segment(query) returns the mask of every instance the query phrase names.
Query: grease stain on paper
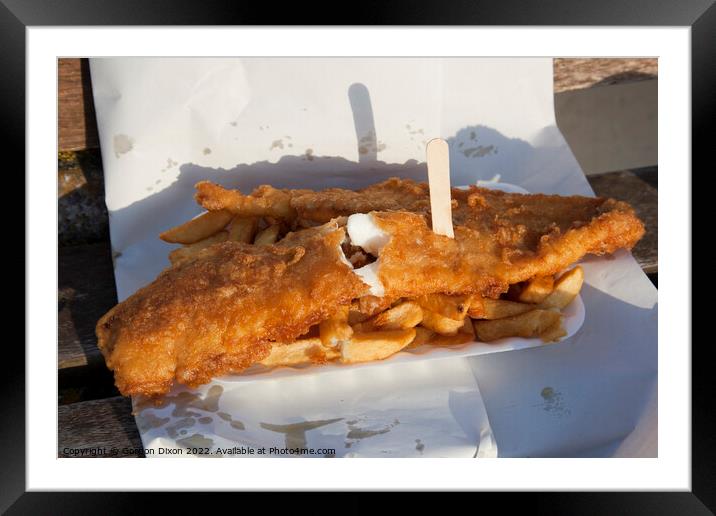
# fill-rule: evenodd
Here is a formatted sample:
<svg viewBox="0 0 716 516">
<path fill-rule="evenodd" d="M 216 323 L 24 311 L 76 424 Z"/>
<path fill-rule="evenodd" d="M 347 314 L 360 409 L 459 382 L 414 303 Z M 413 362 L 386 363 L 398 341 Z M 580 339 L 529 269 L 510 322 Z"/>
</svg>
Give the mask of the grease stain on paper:
<svg viewBox="0 0 716 516">
<path fill-rule="evenodd" d="M 211 447 L 214 445 L 214 441 L 210 439 L 201 434 L 197 433 L 188 437 L 181 439 L 176 440 L 177 444 L 186 448 L 198 448 Z M 200 457 L 207 455 L 198 455 Z"/>
<path fill-rule="evenodd" d="M 204 396 L 198 393 L 183 391 L 171 396 L 165 396 L 160 399 L 156 399 L 140 397 L 136 402 L 133 414 L 137 416 L 138 425 L 143 432 L 152 428 L 163 427 L 164 431 L 169 438 L 176 439 L 179 444 L 179 437 L 187 433 L 186 429 L 194 426 L 198 423 L 204 425 L 212 423 L 214 419 L 209 413 L 215 413 L 223 420 L 228 422 L 233 429 L 245 430 L 244 424 L 240 421 L 234 419 L 227 412 L 219 412 L 219 401 L 223 393 L 223 387 L 215 385 L 210 387 Z M 171 405 L 171 416 L 158 418 L 152 410 L 148 412 L 144 409 L 160 410 Z"/>
<path fill-rule="evenodd" d="M 413 130 L 410 124 L 406 124 L 406 128 L 408 131 L 409 136 L 410 134 L 410 140 L 414 142 L 417 135 L 423 135 L 424 137 L 424 129 L 421 128 Z"/>
<path fill-rule="evenodd" d="M 165 167 L 160 170 L 163 172 L 164 172 L 178 165 L 178 162 L 169 157 L 168 159 L 167 157 L 167 163 Z"/>
<path fill-rule="evenodd" d="M 152 428 L 157 428 L 162 426 L 171 420 L 167 417 L 163 418 L 157 417 L 154 413 L 151 412 L 147 413 L 142 413 L 137 417 L 139 430 L 146 431 Z"/>
<path fill-rule="evenodd" d="M 369 430 L 355 427 L 350 429 L 346 437 L 349 439 L 353 439 L 358 440 L 365 438 L 371 437 L 377 435 L 388 433 L 392 427 L 388 426 L 381 429 L 375 430 Z"/>
<path fill-rule="evenodd" d="M 476 147 L 471 147 L 461 151 L 464 156 L 470 158 L 479 157 L 483 157 L 490 154 L 497 154 L 497 149 L 494 145 L 482 146 L 481 145 Z"/>
<path fill-rule="evenodd" d="M 245 430 L 245 426 L 242 422 L 238 420 L 234 420 L 231 415 L 225 412 L 217 412 L 217 415 L 223 420 L 228 422 L 232 428 L 240 430 Z"/>
<path fill-rule="evenodd" d="M 345 448 L 350 448 L 355 443 L 363 439 L 388 433 L 396 426 L 401 423 L 397 418 L 392 423 L 378 428 L 366 428 L 368 427 L 358 425 L 358 420 L 353 420 L 347 421 L 348 431 L 346 435 Z"/>
<path fill-rule="evenodd" d="M 571 414 L 571 410 L 565 406 L 564 400 L 561 392 L 555 390 L 551 387 L 548 386 L 543 388 L 540 394 L 544 401 L 542 407 L 544 411 L 559 417 L 567 416 Z"/>
<path fill-rule="evenodd" d="M 172 416 L 177 417 L 199 417 L 203 415 L 188 409 L 194 408 L 208 412 L 217 412 L 219 400 L 223 392 L 223 387 L 214 385 L 208 391 L 205 397 L 202 398 L 200 394 L 183 391 L 174 396 L 167 396 L 164 398 L 165 402 L 173 403 L 175 408 L 172 412 Z"/>
<path fill-rule="evenodd" d="M 232 418 L 231 414 L 224 412 L 217 412 L 217 416 L 228 423 L 233 428 L 239 430 L 245 430 L 245 426 L 243 422 Z M 198 421 L 202 422 L 202 420 L 207 418 L 203 418 Z"/>
<path fill-rule="evenodd" d="M 177 420 L 172 425 L 166 426 L 165 430 L 168 436 L 172 438 L 177 438 L 181 429 L 188 428 L 194 426 L 196 422 L 194 418 L 188 417 Z"/>
<path fill-rule="evenodd" d="M 386 149 L 388 147 L 384 142 L 377 140 L 375 132 L 372 130 L 365 135 L 359 139 L 359 146 L 358 150 L 359 154 L 370 154 L 368 153 L 376 154 Z"/>
<path fill-rule="evenodd" d="M 125 134 L 116 134 L 113 138 L 113 148 L 116 158 L 118 158 L 123 154 L 125 154 L 133 149 L 134 144 L 134 140 Z"/>
<path fill-rule="evenodd" d="M 153 408 L 160 409 L 166 406 L 166 399 L 162 398 L 156 398 L 140 396 L 135 398 L 134 409 L 131 414 L 137 416 L 142 411 L 147 408 Z"/>
<path fill-rule="evenodd" d="M 285 448 L 303 448 L 307 447 L 306 432 L 311 430 L 337 422 L 344 418 L 335 418 L 337 419 L 306 421 L 284 425 L 273 424 L 261 422 L 260 427 L 270 431 L 285 434 Z"/>
</svg>

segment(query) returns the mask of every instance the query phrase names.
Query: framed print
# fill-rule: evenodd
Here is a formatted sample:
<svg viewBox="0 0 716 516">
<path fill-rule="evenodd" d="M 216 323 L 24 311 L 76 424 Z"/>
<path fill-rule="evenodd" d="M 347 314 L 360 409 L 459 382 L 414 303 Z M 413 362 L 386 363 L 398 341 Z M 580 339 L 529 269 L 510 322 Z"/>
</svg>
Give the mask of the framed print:
<svg viewBox="0 0 716 516">
<path fill-rule="evenodd" d="M 593 491 L 579 494 L 532 494 L 536 503 L 567 513 L 592 509 L 698 513 L 715 509 L 712 387 L 704 345 L 692 346 L 691 252 L 692 194 L 692 162 L 703 161 L 714 92 L 714 6 L 697 2 L 521 5 L 379 6 L 321 26 L 291 9 L 269 13 L 217 5 L 73 4 L 61 9 L 43 2 L 5 2 L 0 8 L 5 142 L 26 167 L 26 349 L 6 377 L 5 459 L 0 508 L 16 514 L 52 511 L 58 499 L 68 511 L 111 506 L 122 513 L 136 494 L 115 493 L 70 495 L 62 491 L 218 490 Z M 444 139 L 445 156 L 425 155 L 431 139 Z M 441 208 L 452 235 L 435 231 Z M 446 173 L 441 207 L 435 167 Z M 661 297 L 658 293 L 658 239 L 662 256 Z M 249 468 L 234 468 L 230 459 L 251 460 Z M 658 204 L 658 169 L 664 199 Z M 46 177 L 57 166 L 57 182 Z"/>
</svg>

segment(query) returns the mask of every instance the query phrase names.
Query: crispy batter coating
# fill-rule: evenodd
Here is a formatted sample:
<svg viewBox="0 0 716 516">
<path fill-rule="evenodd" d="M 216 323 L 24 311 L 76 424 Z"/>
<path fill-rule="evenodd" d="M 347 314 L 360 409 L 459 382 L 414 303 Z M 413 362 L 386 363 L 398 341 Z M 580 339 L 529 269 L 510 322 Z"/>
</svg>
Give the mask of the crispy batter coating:
<svg viewBox="0 0 716 516">
<path fill-rule="evenodd" d="M 476 207 L 465 207 L 460 201 L 454 217 L 463 225 L 455 225 L 455 239 L 432 233 L 425 215 L 401 212 L 384 212 L 372 213 L 380 229 L 390 234 L 391 238 L 380 253 L 378 275 L 385 289 L 385 296 L 413 297 L 428 293 L 444 293 L 453 294 L 476 293 L 493 299 L 507 290 L 509 285 L 538 276 L 555 274 L 588 254 L 602 255 L 622 248 L 631 249 L 644 234 L 644 226 L 628 204 L 609 199 L 510 194 L 499 192 L 471 192 L 480 197 Z"/>
<path fill-rule="evenodd" d="M 231 190 L 207 181 L 197 182 L 195 199 L 203 207 L 208 210 L 226 209 L 235 213 L 250 215 L 266 215 L 292 219 L 297 217 L 304 222 L 324 223 L 339 216 L 375 211 L 398 210 L 424 212 L 430 210 L 428 184 L 415 182 L 407 179 L 392 178 L 385 181 L 357 191 L 337 188 L 326 189 L 318 192 L 309 190 L 280 190 L 267 185 L 260 186 L 249 195 L 245 195 L 237 190 Z"/>
<path fill-rule="evenodd" d="M 636 217 L 628 204 L 610 199 L 585 197 L 536 194 L 523 195 L 471 186 L 467 190 L 452 188 L 452 207 L 454 224 L 492 235 L 496 244 L 511 249 L 535 250 L 544 235 L 559 233 L 590 223 L 599 214 L 615 211 L 631 216 L 631 223 Z M 404 211 L 430 215 L 429 187 L 427 183 L 418 183 L 409 179 L 392 178 L 357 191 L 335 188 L 315 192 L 308 190 L 280 190 L 264 185 L 258 188 L 250 195 L 244 195 L 236 190 L 229 190 L 206 181 L 197 184 L 196 200 L 205 208 L 211 210 L 227 209 L 234 212 L 258 215 L 269 215 L 323 224 L 337 217 L 374 211 Z"/>
<path fill-rule="evenodd" d="M 292 234 L 276 245 L 256 246 L 235 242 L 224 242 L 202 250 L 196 260 L 166 269 L 155 281 L 109 311 L 97 324 L 98 345 L 109 368 L 114 370 L 116 384 L 123 395 L 156 395 L 168 392 L 174 380 L 192 387 L 207 382 L 214 376 L 243 369 L 269 355 L 272 341 L 290 342 L 333 313 L 337 306 L 350 305 L 351 300 L 364 294 L 367 288 L 340 258 L 340 245 L 346 231 L 334 223 Z"/>
<path fill-rule="evenodd" d="M 212 211 L 225 209 L 235 214 L 246 216 L 266 216 L 290 219 L 295 218 L 296 213 L 290 204 L 291 196 L 307 190 L 285 190 L 277 189 L 268 185 L 263 185 L 257 188 L 250 196 L 246 196 L 237 190 L 229 190 L 208 181 L 202 181 L 195 185 L 197 192 L 194 197 L 198 203 L 208 210 Z"/>
<path fill-rule="evenodd" d="M 395 211 L 430 212 L 429 190 L 427 183 L 419 183 L 406 179 L 392 178 L 385 181 L 357 191 L 335 188 L 327 189 L 319 192 L 307 191 L 292 191 L 290 203 L 300 218 L 321 223 L 340 215 L 350 215 L 356 213 L 367 213 L 373 211 Z"/>
</svg>

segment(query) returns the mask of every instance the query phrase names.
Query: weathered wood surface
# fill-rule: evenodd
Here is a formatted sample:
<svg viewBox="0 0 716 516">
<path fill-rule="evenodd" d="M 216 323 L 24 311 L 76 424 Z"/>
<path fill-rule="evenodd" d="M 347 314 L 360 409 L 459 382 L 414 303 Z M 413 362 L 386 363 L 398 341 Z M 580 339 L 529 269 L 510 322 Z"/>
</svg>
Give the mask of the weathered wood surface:
<svg viewBox="0 0 716 516">
<path fill-rule="evenodd" d="M 609 197 L 628 202 L 633 206 L 646 227 L 646 233 L 631 252 L 646 274 L 658 273 L 658 174 L 657 167 L 650 167 L 641 169 L 606 173 L 587 177 L 593 189 L 598 196 Z"/>
<path fill-rule="evenodd" d="M 103 364 L 103 360 L 97 347 L 94 329 L 97 320 L 117 302 L 116 292 L 110 246 L 109 242 L 77 246 L 63 247 L 59 248 L 58 289 L 58 369 Z"/>
<path fill-rule="evenodd" d="M 555 58 L 553 62 L 554 93 L 572 90 L 588 88 L 596 86 L 604 86 L 657 78 L 658 74 L 658 59 L 654 58 Z"/>
<path fill-rule="evenodd" d="M 131 403 L 129 398 L 113 397 L 58 406 L 58 457 L 143 457 L 142 445 L 138 430 L 131 412 Z"/>
<path fill-rule="evenodd" d="M 108 217 L 105 201 L 104 177 L 100 153 L 98 149 L 79 152 L 61 152 L 58 162 L 58 241 L 60 246 L 65 246 L 105 241 L 109 239 Z"/>
<path fill-rule="evenodd" d="M 59 150 L 76 150 L 99 147 L 99 144 L 89 69 L 88 59 L 58 59 L 58 126 Z"/>
</svg>

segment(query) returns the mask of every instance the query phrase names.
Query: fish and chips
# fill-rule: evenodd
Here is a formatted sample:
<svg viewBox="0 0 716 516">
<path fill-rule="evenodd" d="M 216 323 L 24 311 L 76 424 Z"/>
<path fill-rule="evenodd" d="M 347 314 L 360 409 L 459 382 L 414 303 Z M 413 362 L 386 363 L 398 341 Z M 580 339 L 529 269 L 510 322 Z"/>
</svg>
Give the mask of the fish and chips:
<svg viewBox="0 0 716 516">
<path fill-rule="evenodd" d="M 248 195 L 207 182 L 197 183 L 196 200 L 207 212 L 160 235 L 165 242 L 183 245 L 169 253 L 170 265 L 152 282 L 109 311 L 97 324 L 98 345 L 122 395 L 162 395 L 176 382 L 195 387 L 221 375 L 242 373 L 253 368 L 291 367 L 309 364 L 341 363 L 350 364 L 384 359 L 402 351 L 427 346 L 459 346 L 476 340 L 489 343 L 510 337 L 535 338 L 554 343 L 565 335 L 562 311 L 577 297 L 584 281 L 584 272 L 577 262 L 587 254 L 602 255 L 633 247 L 644 234 L 644 226 L 628 204 L 607 198 L 507 193 L 474 186 L 452 190 L 453 238 L 432 233 L 428 184 L 394 178 L 358 191 L 333 188 L 321 191 L 279 189 L 263 185 Z"/>
</svg>

